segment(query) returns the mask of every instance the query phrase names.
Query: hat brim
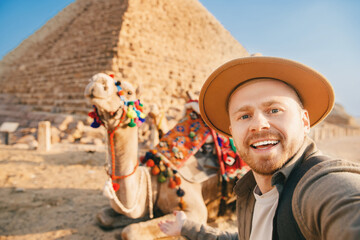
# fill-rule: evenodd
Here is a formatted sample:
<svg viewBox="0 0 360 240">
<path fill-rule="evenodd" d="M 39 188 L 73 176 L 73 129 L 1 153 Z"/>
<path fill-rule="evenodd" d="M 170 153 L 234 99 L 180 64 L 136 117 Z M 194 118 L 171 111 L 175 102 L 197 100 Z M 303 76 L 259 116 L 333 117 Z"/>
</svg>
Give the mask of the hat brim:
<svg viewBox="0 0 360 240">
<path fill-rule="evenodd" d="M 270 78 L 280 80 L 292 86 L 297 92 L 300 97 L 304 107 L 309 113 L 311 128 L 319 123 L 329 114 L 333 107 L 334 103 L 334 92 L 332 86 L 324 76 L 313 69 L 300 63 L 286 59 L 271 57 L 255 56 L 257 57 L 248 57 L 236 59 L 228 62 L 216 69 L 208 78 L 203 85 L 200 93 L 199 104 L 201 115 L 206 124 L 218 132 L 227 136 L 231 136 L 229 129 L 230 122 L 227 110 L 227 106 L 229 98 L 233 91 L 240 85 L 248 80 L 262 78 Z"/>
</svg>

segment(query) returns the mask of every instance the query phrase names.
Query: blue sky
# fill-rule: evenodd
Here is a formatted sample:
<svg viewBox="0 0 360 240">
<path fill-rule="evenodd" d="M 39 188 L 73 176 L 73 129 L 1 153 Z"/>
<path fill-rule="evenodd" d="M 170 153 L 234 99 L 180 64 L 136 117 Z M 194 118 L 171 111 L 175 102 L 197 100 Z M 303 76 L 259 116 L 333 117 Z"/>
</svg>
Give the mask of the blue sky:
<svg viewBox="0 0 360 240">
<path fill-rule="evenodd" d="M 356 0 L 265 0 L 199 0 L 245 48 L 251 53 L 259 52 L 267 56 L 274 56 L 287 58 L 299 61 L 314 68 L 326 76 L 334 86 L 337 102 L 343 105 L 347 111 L 354 116 L 360 117 L 360 1 Z M 17 46 L 25 39 L 32 34 L 65 7 L 74 0 L 0 0 L 0 59 Z"/>
</svg>

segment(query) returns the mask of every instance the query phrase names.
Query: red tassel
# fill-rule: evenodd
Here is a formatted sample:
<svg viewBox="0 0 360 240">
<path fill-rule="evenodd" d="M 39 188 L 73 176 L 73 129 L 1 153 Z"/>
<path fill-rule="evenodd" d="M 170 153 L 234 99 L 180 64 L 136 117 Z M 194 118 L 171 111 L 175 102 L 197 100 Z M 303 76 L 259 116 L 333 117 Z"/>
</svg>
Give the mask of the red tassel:
<svg viewBox="0 0 360 240">
<path fill-rule="evenodd" d="M 115 192 L 119 190 L 120 186 L 118 183 L 112 183 L 113 187 L 113 188 Z"/>
<path fill-rule="evenodd" d="M 172 179 L 169 180 L 169 186 L 168 184 L 169 188 L 173 189 L 176 188 L 176 184 L 174 180 Z"/>
<path fill-rule="evenodd" d="M 149 159 L 146 164 L 148 167 L 153 167 L 155 164 L 153 160 L 151 159 Z"/>
<path fill-rule="evenodd" d="M 176 185 L 180 185 L 181 183 L 181 178 L 179 176 L 175 176 L 174 178 L 174 182 L 175 180 Z"/>
<path fill-rule="evenodd" d="M 89 117 L 93 118 L 93 119 L 97 117 L 97 114 L 94 112 L 89 112 L 88 115 Z"/>
</svg>

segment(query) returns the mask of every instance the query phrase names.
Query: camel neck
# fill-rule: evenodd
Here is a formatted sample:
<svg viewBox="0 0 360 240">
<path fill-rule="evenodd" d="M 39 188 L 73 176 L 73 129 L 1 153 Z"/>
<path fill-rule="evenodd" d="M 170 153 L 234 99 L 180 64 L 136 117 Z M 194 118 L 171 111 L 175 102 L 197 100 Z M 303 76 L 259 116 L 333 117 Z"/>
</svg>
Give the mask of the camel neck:
<svg viewBox="0 0 360 240">
<path fill-rule="evenodd" d="M 134 127 L 135 128 L 125 127 L 120 127 L 114 132 L 112 136 L 109 135 L 109 143 L 112 137 L 113 144 L 113 151 L 111 148 L 111 144 L 109 144 L 109 150 L 108 148 L 110 159 L 116 166 L 111 166 L 111 169 L 114 169 L 116 176 L 121 176 L 130 174 L 136 166 L 138 161 L 138 128 Z M 111 158 L 115 157 L 115 159 Z"/>
</svg>

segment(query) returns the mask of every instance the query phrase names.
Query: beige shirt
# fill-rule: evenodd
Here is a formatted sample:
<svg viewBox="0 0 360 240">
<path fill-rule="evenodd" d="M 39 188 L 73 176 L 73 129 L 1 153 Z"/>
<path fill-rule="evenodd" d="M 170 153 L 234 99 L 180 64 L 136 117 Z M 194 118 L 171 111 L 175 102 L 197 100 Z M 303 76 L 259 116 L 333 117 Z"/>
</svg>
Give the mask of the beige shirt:
<svg viewBox="0 0 360 240">
<path fill-rule="evenodd" d="M 250 240 L 272 240 L 273 223 L 273 219 L 277 208 L 279 198 L 279 194 L 275 186 L 272 190 L 262 195 L 258 187 L 256 186 L 253 193 L 256 200 L 254 208 L 252 223 L 252 228 L 250 236 Z"/>
</svg>

